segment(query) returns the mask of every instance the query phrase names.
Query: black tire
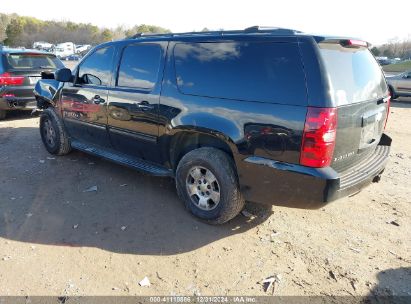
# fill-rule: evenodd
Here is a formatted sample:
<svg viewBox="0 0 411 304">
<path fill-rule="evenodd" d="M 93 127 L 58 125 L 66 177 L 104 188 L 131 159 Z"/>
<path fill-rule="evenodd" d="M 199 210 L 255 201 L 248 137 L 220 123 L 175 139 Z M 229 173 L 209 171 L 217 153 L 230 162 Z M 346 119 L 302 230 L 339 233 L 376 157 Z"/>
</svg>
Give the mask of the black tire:
<svg viewBox="0 0 411 304">
<path fill-rule="evenodd" d="M 43 143 L 49 153 L 57 155 L 63 155 L 67 154 L 71 151 L 71 147 L 69 138 L 67 133 L 61 120 L 53 108 L 49 107 L 43 111 L 40 117 L 40 132 Z"/>
<path fill-rule="evenodd" d="M 214 148 L 204 147 L 188 152 L 179 162 L 176 172 L 176 186 L 179 197 L 183 200 L 187 209 L 195 216 L 211 224 L 222 224 L 234 218 L 244 207 L 245 202 L 240 191 L 235 167 L 232 159 L 224 152 Z M 191 178 L 194 182 L 190 185 L 197 185 L 189 174 L 193 168 L 200 168 L 200 167 L 211 172 L 215 178 L 218 186 L 219 200 L 211 210 L 204 210 L 199 207 L 199 198 L 196 194 L 190 196 L 189 189 L 190 183 L 187 181 Z M 211 207 L 213 202 L 209 200 Z"/>
<path fill-rule="evenodd" d="M 0 110 L 0 120 L 1 120 L 5 119 L 6 115 L 6 111 L 4 110 Z"/>
<path fill-rule="evenodd" d="M 395 93 L 394 89 L 390 86 L 389 87 L 389 91 L 391 96 L 391 100 L 393 100 L 397 98 L 398 97 Z"/>
</svg>

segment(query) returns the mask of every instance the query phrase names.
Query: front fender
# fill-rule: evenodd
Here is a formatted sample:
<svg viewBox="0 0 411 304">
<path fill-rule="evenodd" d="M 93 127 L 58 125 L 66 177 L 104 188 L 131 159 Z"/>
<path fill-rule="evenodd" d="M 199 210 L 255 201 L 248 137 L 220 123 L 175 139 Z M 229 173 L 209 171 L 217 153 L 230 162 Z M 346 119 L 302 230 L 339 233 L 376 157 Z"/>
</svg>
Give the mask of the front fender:
<svg viewBox="0 0 411 304">
<path fill-rule="evenodd" d="M 58 99 L 58 93 L 61 88 L 63 84 L 60 82 L 53 79 L 43 79 L 38 81 L 34 89 L 34 94 L 37 101 L 37 107 L 41 109 L 49 107 L 47 106 L 49 105 L 56 106 Z"/>
</svg>

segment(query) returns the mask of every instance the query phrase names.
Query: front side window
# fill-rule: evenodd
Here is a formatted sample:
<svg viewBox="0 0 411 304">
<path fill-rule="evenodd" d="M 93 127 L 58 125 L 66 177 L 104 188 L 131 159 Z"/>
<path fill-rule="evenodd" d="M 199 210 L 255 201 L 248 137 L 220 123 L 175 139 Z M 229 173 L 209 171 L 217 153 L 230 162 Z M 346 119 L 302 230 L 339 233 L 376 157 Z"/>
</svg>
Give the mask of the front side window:
<svg viewBox="0 0 411 304">
<path fill-rule="evenodd" d="M 79 68 L 78 77 L 80 84 L 85 84 L 107 86 L 109 85 L 111 79 L 112 59 L 113 61 L 114 47 L 112 46 L 99 49 L 92 54 L 83 62 Z"/>
<path fill-rule="evenodd" d="M 131 45 L 126 47 L 123 53 L 119 70 L 118 77 L 117 86 L 122 87 L 136 88 L 140 89 L 149 90 L 153 88 L 157 81 L 161 58 L 162 51 L 160 46 L 155 44 L 139 44 L 137 45 Z"/>
</svg>

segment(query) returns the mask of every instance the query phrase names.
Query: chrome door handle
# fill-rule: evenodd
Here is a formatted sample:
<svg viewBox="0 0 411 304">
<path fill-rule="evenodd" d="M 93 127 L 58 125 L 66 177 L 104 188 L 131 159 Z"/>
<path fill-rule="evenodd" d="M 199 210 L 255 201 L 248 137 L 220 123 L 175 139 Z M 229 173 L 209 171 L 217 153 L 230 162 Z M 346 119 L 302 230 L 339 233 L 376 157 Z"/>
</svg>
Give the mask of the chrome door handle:
<svg viewBox="0 0 411 304">
<path fill-rule="evenodd" d="M 92 100 L 95 104 L 105 103 L 105 99 L 101 98 L 99 95 L 95 95 Z"/>
<path fill-rule="evenodd" d="M 136 104 L 137 108 L 138 108 L 144 111 L 147 110 L 149 110 L 154 109 L 154 105 L 149 104 L 147 101 L 144 101 L 140 102 Z"/>
</svg>

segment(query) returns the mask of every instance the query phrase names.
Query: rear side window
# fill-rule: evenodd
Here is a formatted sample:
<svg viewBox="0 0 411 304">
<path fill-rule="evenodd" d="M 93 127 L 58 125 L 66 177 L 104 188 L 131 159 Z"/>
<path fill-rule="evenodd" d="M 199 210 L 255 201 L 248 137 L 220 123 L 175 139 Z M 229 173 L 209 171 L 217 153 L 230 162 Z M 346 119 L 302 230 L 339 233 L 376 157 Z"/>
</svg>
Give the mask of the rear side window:
<svg viewBox="0 0 411 304">
<path fill-rule="evenodd" d="M 217 43 L 180 43 L 175 45 L 174 52 L 177 84 L 180 91 L 185 94 L 241 100 L 259 101 L 297 105 L 307 105 L 305 78 L 297 44 L 291 43 L 256 42 L 219 42 Z"/>
<path fill-rule="evenodd" d="M 11 53 L 6 56 L 8 65 L 13 69 L 18 69 L 22 70 L 31 69 L 58 69 L 64 67 L 60 60 L 53 55 L 41 54 L 19 53 Z"/>
<path fill-rule="evenodd" d="M 78 76 L 80 83 L 85 84 L 98 85 L 105 86 L 109 85 L 111 78 L 112 63 L 114 51 L 114 46 L 110 46 L 96 50 L 93 54 L 86 58 L 79 68 Z"/>
<path fill-rule="evenodd" d="M 330 93 L 333 100 L 337 106 L 360 102 L 385 97 L 387 90 L 385 79 L 380 67 L 375 59 L 368 49 L 363 47 L 359 48 L 348 48 L 335 43 L 320 43 L 319 45 L 321 54 L 324 62 L 330 84 Z"/>
<path fill-rule="evenodd" d="M 160 46 L 155 44 L 140 44 L 136 45 L 132 45 L 125 48 L 122 57 L 118 77 L 117 86 L 143 89 L 148 90 L 153 88 L 157 81 L 161 58 L 162 51 Z"/>
</svg>

